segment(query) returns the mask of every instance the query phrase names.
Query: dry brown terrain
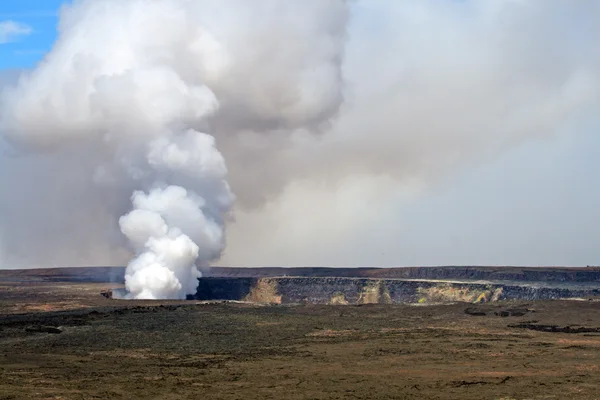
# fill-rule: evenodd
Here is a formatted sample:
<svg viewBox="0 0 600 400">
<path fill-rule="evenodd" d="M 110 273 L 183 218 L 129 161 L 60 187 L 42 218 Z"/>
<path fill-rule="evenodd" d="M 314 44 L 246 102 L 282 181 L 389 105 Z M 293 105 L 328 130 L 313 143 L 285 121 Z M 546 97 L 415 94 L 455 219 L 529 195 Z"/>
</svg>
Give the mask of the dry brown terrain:
<svg viewBox="0 0 600 400">
<path fill-rule="evenodd" d="M 502 302 L 477 305 L 462 303 L 432 306 L 367 305 L 357 306 L 294 306 L 221 303 L 207 304 L 195 301 L 133 302 L 107 299 L 99 295 L 101 290 L 116 285 L 79 282 L 0 282 L 0 399 L 283 399 L 600 399 L 600 303 L 589 301 Z"/>
</svg>

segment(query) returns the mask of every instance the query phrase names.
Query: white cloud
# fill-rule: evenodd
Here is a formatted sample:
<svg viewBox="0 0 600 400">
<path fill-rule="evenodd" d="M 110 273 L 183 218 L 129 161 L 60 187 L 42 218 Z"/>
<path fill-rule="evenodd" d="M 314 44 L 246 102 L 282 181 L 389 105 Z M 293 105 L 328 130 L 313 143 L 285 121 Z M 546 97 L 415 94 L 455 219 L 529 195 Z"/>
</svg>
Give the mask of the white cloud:
<svg viewBox="0 0 600 400">
<path fill-rule="evenodd" d="M 0 21 L 0 44 L 8 43 L 15 41 L 19 37 L 28 35 L 32 33 L 32 28 L 28 25 L 10 20 Z"/>
</svg>

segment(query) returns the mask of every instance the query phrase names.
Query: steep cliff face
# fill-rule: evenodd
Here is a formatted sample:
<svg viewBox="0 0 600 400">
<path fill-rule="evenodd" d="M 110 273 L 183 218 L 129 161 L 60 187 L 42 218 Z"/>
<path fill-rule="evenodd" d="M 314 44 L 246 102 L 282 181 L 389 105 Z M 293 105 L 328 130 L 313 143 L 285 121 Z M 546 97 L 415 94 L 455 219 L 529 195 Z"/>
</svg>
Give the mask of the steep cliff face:
<svg viewBox="0 0 600 400">
<path fill-rule="evenodd" d="M 398 304 L 402 303 L 427 304 L 462 301 L 476 303 L 512 299 L 537 300 L 567 298 L 580 298 L 600 296 L 600 289 L 537 287 L 516 285 L 425 281 L 414 280 L 325 277 L 283 277 L 261 278 L 212 278 L 199 278 L 199 288 L 194 298 L 200 300 L 214 300 L 218 299 L 239 300 L 263 303 L 288 304 L 300 303 L 319 304 Z"/>
</svg>

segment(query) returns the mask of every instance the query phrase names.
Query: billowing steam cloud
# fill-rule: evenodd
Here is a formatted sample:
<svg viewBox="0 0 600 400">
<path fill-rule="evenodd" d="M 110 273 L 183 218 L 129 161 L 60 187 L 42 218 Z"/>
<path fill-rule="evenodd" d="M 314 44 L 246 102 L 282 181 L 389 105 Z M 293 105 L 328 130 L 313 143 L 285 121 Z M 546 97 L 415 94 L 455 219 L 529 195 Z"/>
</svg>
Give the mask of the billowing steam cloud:
<svg viewBox="0 0 600 400">
<path fill-rule="evenodd" d="M 17 86 L 2 93 L 2 132 L 13 148 L 34 159 L 47 157 L 48 167 L 57 169 L 52 177 L 58 201 L 82 194 L 73 206 L 99 215 L 76 222 L 84 230 L 109 229 L 117 219 L 130 197 L 134 208 L 117 221 L 136 256 L 128 265 L 125 284 L 131 298 L 182 298 L 196 290 L 198 267 L 218 258 L 225 247 L 225 221 L 235 199 L 226 181 L 227 168 L 210 132 L 228 135 L 239 129 L 267 127 L 316 129 L 336 112 L 342 100 L 341 63 L 347 10 L 343 1 L 312 0 L 289 4 L 275 0 L 252 2 L 244 1 L 140 0 L 79 1 L 62 12 L 59 40 L 38 68 L 21 78 Z M 94 194 L 80 193 L 90 187 L 83 182 L 94 181 Z M 56 232 L 60 235 L 77 235 L 77 232 Z M 107 226 L 94 226 L 96 219 Z M 45 214 L 53 211 L 44 206 Z M 31 222 L 44 224 L 44 219 Z"/>
<path fill-rule="evenodd" d="M 459 166 L 492 158 L 533 139 L 546 139 L 578 131 L 582 122 L 593 120 L 600 103 L 600 53 L 595 39 L 600 35 L 600 3 L 594 0 L 467 0 L 463 1 L 311 0 L 79 0 L 61 12 L 60 36 L 51 52 L 34 70 L 23 73 L 17 84 L 3 90 L 0 99 L 0 188 L 0 260 L 9 267 L 129 263 L 127 285 L 133 297 L 182 297 L 195 286 L 196 268 L 215 262 L 243 265 L 378 263 L 385 251 L 387 264 L 403 264 L 406 252 L 423 244 L 416 260 L 427 260 L 434 248 L 447 246 L 446 236 L 431 244 L 429 232 L 444 225 L 444 218 L 426 223 L 426 211 L 414 225 L 421 232 L 389 233 L 408 218 L 402 208 L 410 196 Z M 511 221 L 500 234 L 510 235 L 520 221 Z M 497 253 L 509 257 L 500 243 Z M 235 223 L 230 214 L 235 201 Z"/>
<path fill-rule="evenodd" d="M 491 176 L 487 189 L 500 191 L 494 199 L 482 199 L 483 190 L 473 184 L 447 203 L 434 201 L 443 180 L 467 167 L 474 172 L 523 146 L 529 148 L 530 162 L 525 154 L 519 168 L 532 171 L 544 164 L 543 149 L 565 136 L 573 141 L 589 132 L 595 136 L 599 127 L 595 109 L 600 109 L 600 49 L 593 38 L 600 36 L 600 1 L 538 0 L 391 1 L 367 0 L 353 3 L 343 69 L 348 91 L 338 118 L 324 136 L 316 139 L 297 134 L 287 144 L 257 135 L 245 144 L 227 142 L 221 146 L 232 172 L 230 181 L 237 194 L 236 222 L 229 231 L 224 264 L 253 265 L 419 265 L 463 263 L 495 264 L 594 263 L 600 256 L 595 245 L 599 236 L 577 229 L 567 236 L 561 233 L 561 226 L 584 225 L 597 214 L 593 206 L 567 216 L 569 205 L 597 193 L 598 181 L 592 178 L 593 165 L 570 180 L 588 180 L 570 202 L 554 203 L 553 210 L 524 226 L 528 214 L 533 215 L 552 198 L 535 198 L 537 182 L 531 181 L 515 194 L 496 188 L 524 174 L 508 174 Z M 492 227 L 491 214 L 500 210 L 510 194 L 514 199 Z M 249 176 L 264 176 L 260 191 L 252 191 Z M 565 172 L 558 165 L 544 177 L 551 182 Z M 555 234 L 543 238 L 536 232 L 546 223 Z M 550 191 L 553 200 L 563 196 L 563 184 Z M 511 212 L 514 208 L 530 210 L 519 217 Z M 535 241 L 536 247 L 524 245 Z"/>
</svg>

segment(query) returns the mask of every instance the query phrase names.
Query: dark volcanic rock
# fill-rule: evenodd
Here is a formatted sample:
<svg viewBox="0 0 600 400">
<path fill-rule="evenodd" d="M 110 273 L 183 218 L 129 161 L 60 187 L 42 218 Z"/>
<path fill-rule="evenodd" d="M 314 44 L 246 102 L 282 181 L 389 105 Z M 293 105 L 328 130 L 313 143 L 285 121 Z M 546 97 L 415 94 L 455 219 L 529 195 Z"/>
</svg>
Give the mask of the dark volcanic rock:
<svg viewBox="0 0 600 400">
<path fill-rule="evenodd" d="M 488 314 L 484 311 L 479 309 L 469 307 L 464 310 L 465 314 L 476 316 L 485 316 Z"/>
<path fill-rule="evenodd" d="M 555 325 L 547 325 L 537 324 L 523 323 L 521 324 L 508 325 L 509 328 L 515 328 L 526 329 L 545 332 L 560 333 L 585 333 L 600 332 L 600 328 L 592 327 L 577 327 L 567 326 L 563 327 Z"/>
<path fill-rule="evenodd" d="M 241 278 L 233 279 L 209 278 L 200 278 L 196 294 L 193 298 L 199 300 L 242 300 L 249 294 L 252 287 L 256 285 L 258 279 L 254 278 Z"/>
<path fill-rule="evenodd" d="M 503 310 L 501 311 L 493 313 L 498 316 L 505 317 L 518 317 L 523 316 L 528 313 L 534 311 L 526 308 L 514 308 L 512 309 Z"/>
<path fill-rule="evenodd" d="M 28 327 L 24 330 L 27 332 L 44 333 L 60 334 L 64 330 L 60 327 L 46 326 L 41 326 L 37 325 L 39 326 L 34 326 Z"/>
</svg>

